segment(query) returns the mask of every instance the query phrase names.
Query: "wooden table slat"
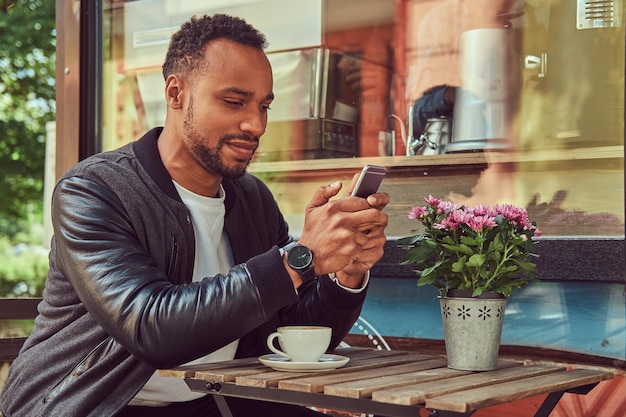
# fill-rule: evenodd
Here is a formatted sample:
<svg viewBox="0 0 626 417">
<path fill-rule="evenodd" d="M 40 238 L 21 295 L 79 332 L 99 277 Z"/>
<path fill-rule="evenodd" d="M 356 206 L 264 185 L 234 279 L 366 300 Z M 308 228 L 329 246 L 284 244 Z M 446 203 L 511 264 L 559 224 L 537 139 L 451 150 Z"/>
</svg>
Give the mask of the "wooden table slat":
<svg viewBox="0 0 626 417">
<path fill-rule="evenodd" d="M 322 392 L 324 384 L 330 381 L 327 375 L 334 374 L 333 380 L 344 380 L 350 377 L 351 372 L 359 372 L 370 369 L 375 369 L 377 373 L 379 368 L 385 364 L 395 366 L 406 367 L 408 359 L 401 360 L 397 359 L 389 361 L 388 359 L 382 362 L 376 363 L 371 363 L 371 358 L 358 358 L 360 359 L 352 360 L 342 368 L 315 372 L 293 372 L 269 370 L 262 372 L 243 374 L 237 377 L 235 381 L 237 385 L 253 387 L 278 387 L 295 391 L 310 392 Z M 311 388 L 311 383 L 316 384 L 317 388 Z M 409 361 L 408 365 L 412 367 L 414 362 Z M 305 378 L 304 382 L 299 380 Z M 287 380 L 297 380 L 287 382 Z M 399 360 L 400 365 L 397 364 Z"/>
<path fill-rule="evenodd" d="M 607 372 L 585 369 L 575 369 L 575 370 L 552 373 L 503 383 L 479 388 L 462 391 L 426 399 L 426 407 L 432 409 L 443 409 L 463 413 L 471 412 L 481 408 L 512 401 L 548 392 L 556 392 L 566 390 L 570 388 L 596 383 L 613 377 L 613 374 Z"/>
<path fill-rule="evenodd" d="M 481 387 L 508 381 L 556 372 L 562 371 L 566 368 L 555 366 L 533 365 L 528 366 L 508 367 L 485 373 L 472 373 L 468 375 L 421 383 L 406 385 L 401 387 L 376 391 L 372 393 L 372 399 L 376 401 L 394 404 L 405 405 L 410 405 L 423 404 L 429 397 L 439 396 L 463 390 Z"/>
<path fill-rule="evenodd" d="M 361 369 L 374 366 L 370 362 L 372 358 L 380 359 L 383 364 L 389 363 L 402 362 L 402 363 L 413 360 L 425 360 L 437 357 L 433 355 L 422 354 L 403 351 L 381 351 L 369 348 L 347 348 L 337 349 L 331 353 L 335 354 L 350 357 L 348 364 L 339 369 L 333 369 L 325 371 L 315 372 L 316 375 L 341 372 L 347 369 L 351 369 L 356 368 Z M 296 372 L 278 371 L 265 367 L 263 372 L 240 372 L 236 374 L 231 373 L 227 376 L 204 372 L 196 376 L 206 380 L 213 378 L 217 382 L 221 382 L 224 380 L 232 381 L 232 376 L 236 376 L 234 380 L 237 385 L 262 388 L 273 387 L 277 387 L 281 380 L 298 378 L 299 377 L 310 376 L 312 372 Z M 410 357 L 407 355 L 411 353 Z"/>
<path fill-rule="evenodd" d="M 370 398 L 373 392 L 411 384 L 415 384 L 472 374 L 472 371 L 467 371 L 457 370 L 445 367 L 445 361 L 443 367 L 424 370 L 414 366 L 411 372 L 394 375 L 384 376 L 379 375 L 373 378 L 361 379 L 338 384 L 327 385 L 324 390 L 325 394 L 333 395 L 351 398 Z M 521 367 L 523 363 L 515 361 L 500 361 L 498 365 L 498 369 L 503 369 L 516 366 Z"/>
<path fill-rule="evenodd" d="M 441 358 L 431 355 L 402 355 L 404 354 L 392 355 L 387 354 L 377 351 L 371 351 L 370 354 L 364 356 L 361 351 L 356 354 L 348 353 L 350 360 L 344 367 L 338 369 L 322 371 L 313 373 L 309 372 L 292 372 L 274 371 L 269 368 L 265 368 L 266 372 L 247 373 L 243 372 L 238 375 L 235 380 L 237 385 L 255 387 L 274 387 L 278 386 L 284 389 L 283 381 L 305 377 L 306 379 L 315 378 L 313 382 L 318 381 L 328 382 L 330 380 L 324 375 L 333 374 L 337 378 L 345 379 L 344 375 L 351 372 L 372 369 L 377 369 L 384 366 L 392 366 L 400 364 L 411 363 L 436 359 L 440 360 Z M 308 384 L 300 385 L 296 382 L 294 386 L 287 385 L 287 389 L 308 392 L 312 392 Z M 316 390 L 322 391 L 324 387 L 318 384 Z M 229 377 L 214 375 L 215 378 L 225 379 Z M 208 375 L 204 373 L 201 378 L 206 380 Z M 375 363 L 371 359 L 376 359 Z"/>
<path fill-rule="evenodd" d="M 158 370 L 158 374 L 162 376 L 172 377 L 184 379 L 187 378 L 193 378 L 199 372 L 214 370 L 220 371 L 221 370 L 229 370 L 243 368 L 250 369 L 262 367 L 257 358 L 247 358 L 243 359 L 238 359 L 230 361 L 217 362 L 192 365 L 186 365 L 171 369 L 164 369 Z"/>
<path fill-rule="evenodd" d="M 457 376 L 461 376 L 470 373 L 470 371 L 464 371 L 456 370 L 444 367 L 412 372 L 399 375 L 392 375 L 362 380 L 351 381 L 338 384 L 329 385 L 324 388 L 324 393 L 328 395 L 332 395 L 350 398 L 365 398 L 370 397 L 373 392 L 379 390 L 392 388 L 404 385 L 430 381 Z"/>
<path fill-rule="evenodd" d="M 279 382 L 278 387 L 282 389 L 304 392 L 325 392 L 325 386 L 347 382 L 362 379 L 401 374 L 418 370 L 438 368 L 445 366 L 447 361 L 443 358 L 437 358 L 423 361 L 395 364 L 396 365 L 389 364 L 382 366 L 370 366 L 370 370 L 363 367 L 354 368 L 341 373 L 334 373 L 330 375 L 318 375 L 301 378 L 284 380 Z"/>
<path fill-rule="evenodd" d="M 235 381 L 238 386 L 257 387 L 265 388 L 274 387 L 278 387 L 280 382 L 286 379 L 297 378 L 310 375 L 310 372 L 294 372 L 272 371 L 263 371 L 265 372 L 237 376 Z M 328 370 L 320 373 L 328 374 Z"/>
<path fill-rule="evenodd" d="M 183 379 L 188 378 L 196 378 L 214 382 L 235 381 L 236 377 L 241 375 L 261 373 L 265 371 L 270 371 L 271 369 L 260 363 L 258 358 L 244 358 L 242 359 L 234 359 L 229 361 L 215 362 L 193 365 L 185 365 L 170 369 L 161 369 L 158 371 L 159 375 Z M 337 351 L 332 352 L 338 355 L 349 356 L 354 365 L 361 364 L 374 358 L 381 358 L 381 363 L 391 363 L 401 361 L 409 361 L 408 351 L 399 351 L 376 350 L 367 348 L 353 347 L 335 350 Z M 415 360 L 424 359 L 428 359 L 436 357 L 432 355 L 416 354 L 411 353 L 410 358 Z"/>
<path fill-rule="evenodd" d="M 244 376 L 249 376 L 257 374 L 267 374 L 269 368 L 258 361 L 256 364 L 241 368 L 220 369 L 212 370 L 204 370 L 196 372 L 195 378 L 213 382 L 236 382 L 237 378 Z"/>
<path fill-rule="evenodd" d="M 358 361 L 365 362 L 363 361 L 371 362 L 371 359 L 375 359 L 388 362 L 399 361 L 415 361 L 432 359 L 441 357 L 442 356 L 431 354 L 426 354 L 415 352 L 400 350 L 389 351 L 385 350 L 367 349 L 363 350 L 362 348 L 354 351 L 352 351 L 353 347 L 346 349 L 338 349 L 332 352 L 334 354 L 349 357 L 352 364 Z"/>
<path fill-rule="evenodd" d="M 387 350 L 378 350 L 370 348 L 354 348 L 344 348 L 336 349 L 330 353 L 343 356 L 347 356 L 353 359 L 362 358 L 372 358 L 398 356 L 404 356 L 409 354 L 413 355 L 417 355 L 426 356 L 432 357 L 434 355 L 427 355 L 400 350 L 389 351 Z"/>
</svg>

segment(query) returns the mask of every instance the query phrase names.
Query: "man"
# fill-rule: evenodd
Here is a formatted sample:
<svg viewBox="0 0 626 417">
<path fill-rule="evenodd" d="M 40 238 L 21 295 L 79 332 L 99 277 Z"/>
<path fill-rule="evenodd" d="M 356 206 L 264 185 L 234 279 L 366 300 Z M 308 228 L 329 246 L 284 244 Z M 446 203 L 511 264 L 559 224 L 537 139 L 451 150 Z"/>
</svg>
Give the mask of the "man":
<svg viewBox="0 0 626 417">
<path fill-rule="evenodd" d="M 414 127 L 413 133 L 416 138 L 425 133 L 428 119 L 433 118 L 446 117 L 451 119 L 453 115 L 455 99 L 456 87 L 445 85 L 440 85 L 430 88 L 425 91 L 421 97 L 414 101 L 413 116 L 412 122 Z"/>
<path fill-rule="evenodd" d="M 288 255 L 293 246 L 284 220 L 268 188 L 246 171 L 265 128 L 272 97 L 272 70 L 264 52 L 265 37 L 239 18 L 217 15 L 191 19 L 173 36 L 163 67 L 167 113 L 164 127 L 151 130 L 135 142 L 111 152 L 96 155 L 77 164 L 60 179 L 53 196 L 54 237 L 50 257 L 50 269 L 35 328 L 13 364 L 0 404 L 5 417 L 65 416 L 219 416 L 212 397 L 190 392 L 182 381 L 156 376 L 156 370 L 186 364 L 256 356 L 267 353 L 266 336 L 282 324 L 315 324 L 333 327 L 332 348 L 342 340 L 359 314 L 365 295 L 367 272 L 383 253 L 387 216 L 380 211 L 390 200 L 383 192 L 365 199 L 354 197 L 332 199 L 341 190 L 341 182 L 318 188 L 306 209 L 304 228 L 298 243 L 312 253 L 313 263 L 298 271 Z M 235 416 L 292 416 L 317 414 L 307 408 L 228 399 Z"/>
</svg>

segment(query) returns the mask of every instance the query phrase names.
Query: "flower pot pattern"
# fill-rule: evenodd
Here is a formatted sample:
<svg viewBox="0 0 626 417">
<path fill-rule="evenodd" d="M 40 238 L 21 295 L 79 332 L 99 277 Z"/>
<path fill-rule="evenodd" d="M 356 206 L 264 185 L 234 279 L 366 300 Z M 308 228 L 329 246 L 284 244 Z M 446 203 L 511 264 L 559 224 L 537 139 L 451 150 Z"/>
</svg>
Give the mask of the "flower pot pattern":
<svg viewBox="0 0 626 417">
<path fill-rule="evenodd" d="M 448 366 L 454 369 L 480 371 L 495 369 L 498 357 L 502 327 L 506 303 L 507 299 L 495 299 L 457 298 L 445 297 L 440 299 L 441 314 L 444 330 L 444 336 Z"/>
<path fill-rule="evenodd" d="M 496 319 L 503 317 L 504 313 L 504 307 L 500 306 L 498 307 L 497 311 L 493 312 L 491 308 L 485 305 L 481 308 L 479 307 L 477 312 L 471 312 L 471 308 L 468 306 L 466 307 L 463 303 L 454 314 L 456 314 L 464 320 L 470 318 L 472 314 L 478 314 L 478 318 L 484 321 L 491 319 L 494 313 Z M 452 314 L 451 307 L 447 304 L 442 306 L 442 315 L 447 318 Z"/>
</svg>

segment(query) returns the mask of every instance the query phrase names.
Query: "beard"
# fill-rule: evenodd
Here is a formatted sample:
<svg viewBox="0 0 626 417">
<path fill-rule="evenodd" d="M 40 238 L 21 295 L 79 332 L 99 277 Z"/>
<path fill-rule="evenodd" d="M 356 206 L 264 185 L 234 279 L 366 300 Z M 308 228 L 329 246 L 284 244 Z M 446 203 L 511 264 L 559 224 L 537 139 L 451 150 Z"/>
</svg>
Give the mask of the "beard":
<svg viewBox="0 0 626 417">
<path fill-rule="evenodd" d="M 193 102 L 193 94 L 190 98 L 189 105 L 183 123 L 183 131 L 187 145 L 194 159 L 206 170 L 217 174 L 224 178 L 236 179 L 244 175 L 251 161 L 252 160 L 230 165 L 225 162 L 221 154 L 222 149 L 229 140 L 234 139 L 240 139 L 258 142 L 258 138 L 254 138 L 246 134 L 236 135 L 232 134 L 221 136 L 215 146 L 211 147 L 206 145 L 204 141 L 207 135 L 199 132 L 194 123 Z"/>
</svg>

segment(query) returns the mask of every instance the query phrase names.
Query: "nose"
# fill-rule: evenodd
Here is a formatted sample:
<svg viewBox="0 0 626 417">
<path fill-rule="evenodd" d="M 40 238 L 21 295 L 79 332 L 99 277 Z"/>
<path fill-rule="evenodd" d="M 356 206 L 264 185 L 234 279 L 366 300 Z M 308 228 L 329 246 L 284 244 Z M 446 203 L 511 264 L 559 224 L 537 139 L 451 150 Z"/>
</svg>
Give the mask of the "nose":
<svg viewBox="0 0 626 417">
<path fill-rule="evenodd" d="M 247 113 L 245 118 L 241 121 L 240 125 L 240 129 L 245 132 L 254 137 L 260 137 L 265 131 L 267 123 L 267 113 L 258 110 L 256 111 L 252 111 Z"/>
</svg>

